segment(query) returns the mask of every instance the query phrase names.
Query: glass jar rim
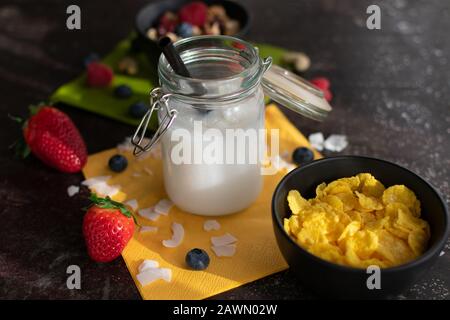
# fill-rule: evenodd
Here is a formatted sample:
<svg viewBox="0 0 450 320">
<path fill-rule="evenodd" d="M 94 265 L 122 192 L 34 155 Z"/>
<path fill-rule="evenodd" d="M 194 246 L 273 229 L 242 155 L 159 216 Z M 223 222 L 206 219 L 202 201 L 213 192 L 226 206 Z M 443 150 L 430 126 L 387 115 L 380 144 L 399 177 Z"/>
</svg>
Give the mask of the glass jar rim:
<svg viewBox="0 0 450 320">
<path fill-rule="evenodd" d="M 169 76 L 176 79 L 202 83 L 209 82 L 226 81 L 244 77 L 250 73 L 256 73 L 260 67 L 261 60 L 257 49 L 250 43 L 244 40 L 235 37 L 223 35 L 201 35 L 180 39 L 173 44 L 176 49 L 188 43 L 191 43 L 196 41 L 219 40 L 225 40 L 230 41 L 233 43 L 237 43 L 250 51 L 253 59 L 250 65 L 240 72 L 232 75 L 220 78 L 213 79 L 192 78 L 177 74 L 173 71 L 164 55 L 161 53 L 158 63 L 158 69 L 165 77 Z"/>
<path fill-rule="evenodd" d="M 232 70 L 232 75 L 226 74 L 219 77 L 206 78 L 192 77 L 186 77 L 175 73 L 168 62 L 164 55 L 161 54 L 158 65 L 158 72 L 160 84 L 167 92 L 178 96 L 178 98 L 187 100 L 196 99 L 200 104 L 205 103 L 210 99 L 221 100 L 234 100 L 251 93 L 252 89 L 258 86 L 266 69 L 266 62 L 260 58 L 258 49 L 248 42 L 234 37 L 221 35 L 217 36 L 209 35 L 203 35 L 186 38 L 175 42 L 174 46 L 177 50 L 188 68 L 190 64 L 197 64 L 209 61 L 211 62 L 228 63 L 230 66 L 234 64 L 241 70 Z"/>
<path fill-rule="evenodd" d="M 243 99 L 251 93 L 253 89 L 260 85 L 273 100 L 302 115 L 320 121 L 324 119 L 332 109 L 319 89 L 307 81 L 283 68 L 276 66 L 270 68 L 272 58 L 261 59 L 258 49 L 251 43 L 241 39 L 230 36 L 218 35 L 203 35 L 186 38 L 175 42 L 174 46 L 178 51 L 186 65 L 201 63 L 217 62 L 235 64 L 241 69 L 233 70 L 231 75 L 226 74 L 222 77 L 205 78 L 185 77 L 174 72 L 164 55 L 160 57 L 158 65 L 158 73 L 161 86 L 166 93 L 170 93 L 174 98 L 187 101 L 198 106 L 210 104 L 213 98 L 216 105 L 222 104 Z"/>
</svg>

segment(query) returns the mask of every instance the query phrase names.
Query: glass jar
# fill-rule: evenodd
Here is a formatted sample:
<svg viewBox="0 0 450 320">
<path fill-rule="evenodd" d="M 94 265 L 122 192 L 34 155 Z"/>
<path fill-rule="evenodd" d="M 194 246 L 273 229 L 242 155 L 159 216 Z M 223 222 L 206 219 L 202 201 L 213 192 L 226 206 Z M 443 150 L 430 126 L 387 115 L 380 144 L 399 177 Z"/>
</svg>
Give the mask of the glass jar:
<svg viewBox="0 0 450 320">
<path fill-rule="evenodd" d="M 314 119 L 321 120 L 330 109 L 321 92 L 303 80 L 283 69 L 275 66 L 270 69 L 271 58 L 261 59 L 257 49 L 251 44 L 236 38 L 225 36 L 200 36 L 183 39 L 175 43 L 175 47 L 189 71 L 191 77 L 185 77 L 175 73 L 163 55 L 159 58 L 158 71 L 160 86 L 151 92 L 151 108 L 141 122 L 132 140 L 136 147 L 135 154 L 150 149 L 157 141 L 161 140 L 164 184 L 169 198 L 182 210 L 196 214 L 212 216 L 230 214 L 245 209 L 253 203 L 262 189 L 263 181 L 261 166 L 265 150 L 264 115 L 264 92 L 268 93 L 272 98 L 293 110 Z M 143 146 L 142 141 L 153 111 L 157 111 L 159 126 L 148 144 Z"/>
</svg>

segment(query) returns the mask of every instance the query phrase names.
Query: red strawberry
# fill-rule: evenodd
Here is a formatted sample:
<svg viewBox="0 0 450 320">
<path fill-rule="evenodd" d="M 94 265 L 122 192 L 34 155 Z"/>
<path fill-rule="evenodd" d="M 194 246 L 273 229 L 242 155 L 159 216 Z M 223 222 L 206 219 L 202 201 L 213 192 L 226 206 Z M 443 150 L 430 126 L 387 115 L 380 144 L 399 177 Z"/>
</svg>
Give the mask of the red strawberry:
<svg viewBox="0 0 450 320">
<path fill-rule="evenodd" d="M 323 77 L 317 77 L 311 80 L 310 81 L 310 82 L 319 88 L 323 90 L 331 88 L 330 87 L 330 82 L 327 78 Z"/>
<path fill-rule="evenodd" d="M 93 203 L 84 216 L 83 225 L 83 232 L 89 256 L 96 262 L 110 262 L 119 256 L 131 238 L 134 232 L 134 222 L 132 214 L 123 204 L 114 201 L 108 198 L 99 198 L 93 193 L 90 198 Z"/>
<path fill-rule="evenodd" d="M 23 132 L 25 141 L 34 155 L 48 165 L 61 171 L 71 173 L 81 171 L 87 160 L 87 152 L 85 144 L 77 128 L 68 116 L 64 113 L 55 108 L 49 106 L 45 106 L 39 108 L 36 114 L 30 117 L 24 126 Z"/>
<path fill-rule="evenodd" d="M 185 5 L 180 9 L 178 13 L 180 21 L 189 23 L 196 26 L 201 27 L 205 24 L 207 16 L 208 6 L 204 3 L 199 1 L 195 1 Z"/>
<path fill-rule="evenodd" d="M 97 62 L 93 62 L 87 65 L 87 84 L 92 87 L 103 87 L 108 86 L 112 82 L 114 75 L 112 69 L 108 66 L 104 64 Z"/>
</svg>

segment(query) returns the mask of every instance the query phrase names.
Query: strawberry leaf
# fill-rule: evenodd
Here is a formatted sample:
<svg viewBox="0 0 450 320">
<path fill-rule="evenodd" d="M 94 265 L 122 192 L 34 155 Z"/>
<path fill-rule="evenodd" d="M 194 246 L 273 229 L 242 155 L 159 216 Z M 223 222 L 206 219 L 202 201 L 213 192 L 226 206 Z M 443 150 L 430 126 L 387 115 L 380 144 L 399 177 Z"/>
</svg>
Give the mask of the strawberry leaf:
<svg viewBox="0 0 450 320">
<path fill-rule="evenodd" d="M 8 114 L 8 117 L 12 120 L 20 124 L 23 124 L 24 123 L 24 119 L 20 117 L 11 115 L 12 114 Z"/>
<path fill-rule="evenodd" d="M 33 105 L 29 105 L 28 107 L 30 115 L 31 116 L 36 115 L 43 106 L 49 105 L 49 104 L 44 102 L 40 102 L 37 104 Z"/>
<path fill-rule="evenodd" d="M 95 193 L 91 193 L 90 197 L 89 198 L 92 202 L 91 206 L 95 205 L 100 208 L 105 209 L 115 209 L 119 210 L 122 214 L 129 218 L 132 217 L 135 223 L 137 224 L 136 218 L 135 217 L 131 211 L 123 204 L 119 202 L 113 200 L 109 197 L 104 198 L 100 197 L 98 197 Z"/>
<path fill-rule="evenodd" d="M 29 155 L 31 151 L 30 149 L 23 138 L 20 138 L 11 145 L 10 144 L 9 149 L 13 150 L 15 158 L 24 159 Z"/>
</svg>

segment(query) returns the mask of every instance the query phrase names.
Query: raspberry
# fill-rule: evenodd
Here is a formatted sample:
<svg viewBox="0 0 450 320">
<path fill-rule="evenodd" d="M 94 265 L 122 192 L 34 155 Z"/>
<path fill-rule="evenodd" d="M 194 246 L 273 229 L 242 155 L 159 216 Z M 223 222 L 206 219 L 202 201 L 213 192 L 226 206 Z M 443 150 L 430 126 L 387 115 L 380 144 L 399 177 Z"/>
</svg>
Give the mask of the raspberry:
<svg viewBox="0 0 450 320">
<path fill-rule="evenodd" d="M 327 78 L 323 77 L 317 77 L 313 79 L 310 82 L 319 88 L 323 90 L 329 89 L 330 87 L 330 82 Z"/>
<path fill-rule="evenodd" d="M 104 64 L 96 62 L 93 62 L 88 65 L 87 70 L 87 84 L 92 87 L 103 87 L 108 86 L 111 82 L 114 76 L 112 69 L 108 66 Z"/>
<path fill-rule="evenodd" d="M 174 32 L 175 29 L 178 23 L 178 17 L 172 12 L 168 11 L 163 14 L 160 19 L 158 28 L 162 29 L 160 30 L 165 30 L 164 34 L 168 32 Z"/>
<path fill-rule="evenodd" d="M 324 89 L 326 90 L 321 90 L 324 92 L 324 96 L 327 101 L 329 102 L 331 101 L 333 97 L 331 91 L 328 89 Z"/>
<path fill-rule="evenodd" d="M 179 17 L 181 22 L 186 22 L 196 26 L 202 27 L 206 21 L 208 8 L 205 3 L 199 1 L 195 1 L 187 4 L 182 7 L 179 11 Z"/>
</svg>

